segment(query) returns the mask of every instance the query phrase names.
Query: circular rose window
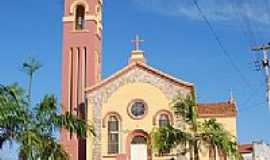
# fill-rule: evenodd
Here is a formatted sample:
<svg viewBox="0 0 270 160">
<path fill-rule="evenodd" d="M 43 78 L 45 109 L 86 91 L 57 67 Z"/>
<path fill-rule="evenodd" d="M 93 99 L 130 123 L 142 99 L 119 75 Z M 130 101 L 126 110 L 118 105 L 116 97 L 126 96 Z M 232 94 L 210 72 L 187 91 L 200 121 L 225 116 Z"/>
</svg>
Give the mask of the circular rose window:
<svg viewBox="0 0 270 160">
<path fill-rule="evenodd" d="M 129 108 L 128 112 L 131 117 L 136 119 L 140 119 L 143 118 L 146 113 L 147 109 L 147 107 L 145 103 L 143 103 L 145 102 L 140 100 L 137 100 L 133 101 L 129 107 Z"/>
</svg>

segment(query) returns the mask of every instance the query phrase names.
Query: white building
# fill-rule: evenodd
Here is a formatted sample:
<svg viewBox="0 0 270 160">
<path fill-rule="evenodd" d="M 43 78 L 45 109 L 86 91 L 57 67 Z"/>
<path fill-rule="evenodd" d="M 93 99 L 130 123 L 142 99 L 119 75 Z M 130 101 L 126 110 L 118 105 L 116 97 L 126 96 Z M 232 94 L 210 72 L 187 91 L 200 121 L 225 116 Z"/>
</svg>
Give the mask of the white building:
<svg viewBox="0 0 270 160">
<path fill-rule="evenodd" d="M 265 143 L 266 142 L 260 141 L 255 141 L 251 144 L 247 144 L 239 145 L 239 150 L 242 155 L 244 159 L 245 160 L 270 160 L 270 145 Z"/>
</svg>

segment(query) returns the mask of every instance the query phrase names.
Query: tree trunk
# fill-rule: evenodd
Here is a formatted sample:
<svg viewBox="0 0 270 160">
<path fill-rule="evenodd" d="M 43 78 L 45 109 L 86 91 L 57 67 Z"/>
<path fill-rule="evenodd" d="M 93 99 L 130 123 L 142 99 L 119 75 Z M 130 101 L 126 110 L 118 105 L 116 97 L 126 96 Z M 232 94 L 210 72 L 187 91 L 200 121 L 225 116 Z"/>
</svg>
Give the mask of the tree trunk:
<svg viewBox="0 0 270 160">
<path fill-rule="evenodd" d="M 32 94 L 31 96 L 32 92 L 31 94 L 32 90 L 32 82 L 33 76 L 31 73 L 29 76 L 29 80 L 28 93 L 28 99 L 29 107 L 31 107 L 32 103 L 31 105 L 31 100 L 32 96 L 31 98 Z"/>
<path fill-rule="evenodd" d="M 193 145 L 194 149 L 193 152 L 194 150 L 194 160 L 199 160 L 200 159 L 199 156 L 199 151 L 198 142 L 199 141 L 195 140 Z"/>
</svg>

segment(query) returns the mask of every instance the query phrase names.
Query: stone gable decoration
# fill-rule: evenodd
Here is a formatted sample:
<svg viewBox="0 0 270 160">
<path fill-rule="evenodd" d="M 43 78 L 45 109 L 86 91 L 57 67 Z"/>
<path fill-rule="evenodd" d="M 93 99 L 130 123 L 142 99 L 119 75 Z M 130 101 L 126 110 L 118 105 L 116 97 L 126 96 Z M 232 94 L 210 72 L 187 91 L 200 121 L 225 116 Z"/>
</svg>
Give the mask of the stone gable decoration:
<svg viewBox="0 0 270 160">
<path fill-rule="evenodd" d="M 163 77 L 158 76 L 154 74 L 135 64 L 135 66 L 132 66 L 131 69 L 127 68 L 128 71 L 114 79 L 103 85 L 103 86 L 91 91 L 90 92 L 86 91 L 86 96 L 88 100 L 88 104 L 89 102 L 93 108 L 92 112 L 93 112 L 94 119 L 95 129 L 97 135 L 94 141 L 93 148 L 94 159 L 101 159 L 101 155 L 100 151 L 101 147 L 100 140 L 101 142 L 101 137 L 102 117 L 101 112 L 103 104 L 107 102 L 110 97 L 116 90 L 125 85 L 131 83 L 147 83 L 152 85 L 160 89 L 168 99 L 172 99 L 174 97 L 179 94 L 185 96 L 191 93 L 192 89 L 193 89 L 191 84 L 188 86 L 182 85 L 177 85 L 171 81 L 168 80 Z"/>
<path fill-rule="evenodd" d="M 90 91 L 91 92 L 86 91 L 87 93 L 87 98 L 93 101 L 98 101 L 103 103 L 106 102 L 112 93 L 122 86 L 129 83 L 134 83 L 138 82 L 151 84 L 152 85 L 160 89 L 167 97 L 167 98 L 171 99 L 178 94 L 186 95 L 186 94 L 190 93 L 191 90 L 186 87 L 180 87 L 169 81 L 154 75 L 138 67 L 135 67 L 123 75 L 114 80 L 107 84 L 102 86 L 102 87 L 97 89 L 92 92 Z"/>
</svg>

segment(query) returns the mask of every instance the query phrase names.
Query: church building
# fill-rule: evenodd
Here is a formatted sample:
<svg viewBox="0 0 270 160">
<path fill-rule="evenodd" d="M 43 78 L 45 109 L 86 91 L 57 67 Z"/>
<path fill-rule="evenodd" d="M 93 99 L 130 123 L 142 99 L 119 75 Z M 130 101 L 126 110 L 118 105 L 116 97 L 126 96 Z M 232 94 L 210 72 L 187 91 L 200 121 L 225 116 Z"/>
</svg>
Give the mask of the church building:
<svg viewBox="0 0 270 160">
<path fill-rule="evenodd" d="M 162 155 L 155 152 L 151 146 L 150 132 L 157 127 L 161 127 L 165 124 L 169 124 L 176 127 L 176 118 L 170 106 L 170 103 L 174 97 L 180 94 L 184 97 L 195 92 L 195 84 L 179 79 L 149 65 L 150 59 L 145 60 L 145 52 L 139 48 L 142 41 L 137 35 L 134 41 L 135 46 L 131 53 L 126 65 L 120 70 L 105 79 L 101 79 L 102 65 L 102 16 L 103 0 L 65 0 L 63 23 L 63 51 L 62 55 L 63 59 L 62 72 L 62 108 L 63 112 L 70 112 L 84 119 L 95 126 L 96 137 L 90 136 L 85 140 L 81 139 L 65 130 L 61 130 L 61 143 L 69 154 L 72 160 L 167 160 L 176 159 L 176 153 L 172 151 Z M 237 128 L 236 123 L 237 117 L 236 102 L 231 98 L 224 102 L 216 103 L 197 104 L 197 109 L 199 120 L 214 118 L 220 123 L 233 135 L 237 136 L 236 132 Z M 200 152 L 200 156 L 202 160 L 225 160 L 227 157 L 222 156 L 208 148 L 203 148 Z"/>
</svg>

